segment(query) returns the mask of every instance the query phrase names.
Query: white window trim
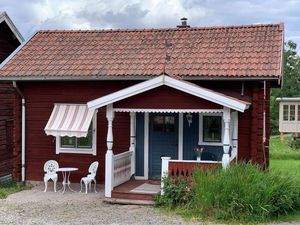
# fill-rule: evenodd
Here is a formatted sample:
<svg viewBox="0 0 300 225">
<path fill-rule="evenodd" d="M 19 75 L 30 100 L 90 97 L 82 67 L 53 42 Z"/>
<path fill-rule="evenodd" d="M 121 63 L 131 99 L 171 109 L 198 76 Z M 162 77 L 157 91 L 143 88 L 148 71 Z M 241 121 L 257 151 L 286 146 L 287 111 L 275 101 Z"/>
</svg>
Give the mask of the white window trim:
<svg viewBox="0 0 300 225">
<path fill-rule="evenodd" d="M 95 112 L 92 121 L 93 139 L 92 148 L 64 148 L 60 146 L 61 141 L 61 137 L 59 136 L 56 137 L 56 154 L 66 153 L 79 154 L 89 154 L 96 155 L 97 153 L 97 115 Z"/>
<path fill-rule="evenodd" d="M 222 113 L 216 113 L 212 114 L 206 113 L 200 113 L 199 116 L 199 136 L 198 145 L 218 146 L 223 146 L 224 126 L 224 122 L 222 117 Z M 220 116 L 222 121 L 221 124 L 222 124 L 221 131 L 221 141 L 219 142 L 204 142 L 203 139 L 203 116 Z"/>
<path fill-rule="evenodd" d="M 296 103 L 283 103 L 282 106 L 282 120 L 284 123 L 289 122 L 293 123 L 297 121 L 298 117 L 298 104 Z M 291 113 L 289 112 L 291 112 L 290 107 L 291 109 L 291 105 L 295 106 L 295 118 L 294 120 L 290 120 Z M 288 120 L 284 120 L 284 106 L 287 105 L 288 107 Z"/>
</svg>

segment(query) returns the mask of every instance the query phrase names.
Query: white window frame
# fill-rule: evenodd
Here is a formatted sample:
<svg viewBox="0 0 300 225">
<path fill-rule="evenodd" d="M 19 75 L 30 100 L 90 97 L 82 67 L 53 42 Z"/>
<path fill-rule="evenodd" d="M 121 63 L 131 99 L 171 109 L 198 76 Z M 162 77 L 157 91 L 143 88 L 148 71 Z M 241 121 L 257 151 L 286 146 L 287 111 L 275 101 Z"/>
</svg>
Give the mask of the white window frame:
<svg viewBox="0 0 300 225">
<path fill-rule="evenodd" d="M 60 146 L 61 141 L 61 137 L 59 136 L 56 137 L 56 154 L 64 153 L 81 154 L 89 154 L 96 155 L 97 153 L 97 145 L 96 147 L 97 139 L 97 113 L 95 113 L 92 120 L 92 129 L 93 133 L 92 148 L 65 148 Z"/>
<path fill-rule="evenodd" d="M 202 145 L 217 146 L 223 146 L 224 126 L 224 123 L 222 113 L 213 113 L 215 114 L 207 113 L 199 113 L 199 136 L 198 145 Z M 204 142 L 203 139 L 203 116 L 217 116 L 221 117 L 221 142 Z"/>
<path fill-rule="evenodd" d="M 285 122 L 296 122 L 298 118 L 298 104 L 296 103 L 283 103 L 282 106 L 282 121 Z M 290 120 L 291 112 L 291 106 L 295 106 L 295 118 L 294 120 Z M 288 106 L 288 120 L 284 120 L 284 107 L 285 105 Z"/>
</svg>

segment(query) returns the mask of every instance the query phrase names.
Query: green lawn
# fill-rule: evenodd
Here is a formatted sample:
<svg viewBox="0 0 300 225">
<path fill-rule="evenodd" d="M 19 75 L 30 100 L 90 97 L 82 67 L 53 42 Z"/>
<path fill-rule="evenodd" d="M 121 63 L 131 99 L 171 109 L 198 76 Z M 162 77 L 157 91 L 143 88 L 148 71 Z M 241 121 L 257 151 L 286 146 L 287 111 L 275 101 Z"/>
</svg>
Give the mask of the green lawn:
<svg viewBox="0 0 300 225">
<path fill-rule="evenodd" d="M 295 179 L 299 180 L 299 186 L 300 184 L 300 149 L 294 149 L 289 146 L 289 142 L 291 141 L 291 136 L 286 136 L 284 141 L 280 140 L 279 136 L 272 136 L 270 139 L 270 172 L 277 170 L 283 172 L 281 173 L 291 175 L 295 177 Z M 284 221 L 288 220 L 289 221 L 293 220 L 300 221 L 300 212 L 299 212 L 292 215 L 284 216 L 279 219 Z"/>
<path fill-rule="evenodd" d="M 24 188 L 24 187 L 14 182 L 8 182 L 10 183 L 0 184 L 0 199 L 3 199 L 7 197 L 7 196 L 16 192 L 22 191 Z"/>
</svg>

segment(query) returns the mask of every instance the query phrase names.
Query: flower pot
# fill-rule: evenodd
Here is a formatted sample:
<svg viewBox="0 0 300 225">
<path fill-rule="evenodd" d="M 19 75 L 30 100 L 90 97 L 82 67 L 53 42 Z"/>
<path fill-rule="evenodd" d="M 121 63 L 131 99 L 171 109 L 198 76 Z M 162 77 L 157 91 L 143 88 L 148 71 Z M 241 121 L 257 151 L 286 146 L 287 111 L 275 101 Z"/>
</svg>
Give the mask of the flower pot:
<svg viewBox="0 0 300 225">
<path fill-rule="evenodd" d="M 197 161 L 201 161 L 201 156 L 197 156 Z"/>
</svg>

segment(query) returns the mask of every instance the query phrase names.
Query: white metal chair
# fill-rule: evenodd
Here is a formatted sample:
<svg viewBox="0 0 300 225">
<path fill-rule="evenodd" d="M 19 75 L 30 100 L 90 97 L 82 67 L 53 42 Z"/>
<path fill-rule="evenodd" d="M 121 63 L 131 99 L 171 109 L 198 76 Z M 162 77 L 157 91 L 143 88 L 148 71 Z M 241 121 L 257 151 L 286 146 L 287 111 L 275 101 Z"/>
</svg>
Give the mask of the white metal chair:
<svg viewBox="0 0 300 225">
<path fill-rule="evenodd" d="M 80 182 L 81 186 L 80 193 L 82 190 L 82 185 L 84 182 L 85 186 L 85 192 L 87 195 L 88 188 L 88 184 L 89 186 L 89 190 L 91 190 L 91 185 L 93 181 L 94 183 L 94 189 L 95 193 L 97 193 L 96 188 L 96 175 L 99 163 L 97 160 L 90 165 L 88 172 L 90 173 L 85 177 L 82 177 Z"/>
<path fill-rule="evenodd" d="M 44 192 L 46 192 L 47 191 L 48 181 L 51 180 L 54 182 L 54 192 L 56 192 L 56 186 L 58 177 L 57 173 L 56 173 L 59 167 L 59 164 L 54 160 L 48 160 L 44 165 L 44 171 L 45 173 L 44 178 L 45 188 Z"/>
</svg>

